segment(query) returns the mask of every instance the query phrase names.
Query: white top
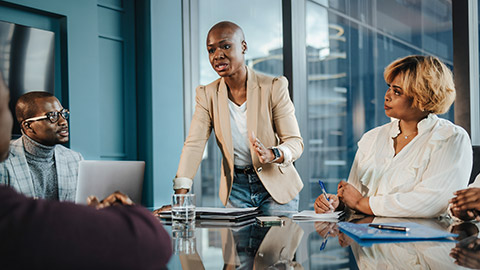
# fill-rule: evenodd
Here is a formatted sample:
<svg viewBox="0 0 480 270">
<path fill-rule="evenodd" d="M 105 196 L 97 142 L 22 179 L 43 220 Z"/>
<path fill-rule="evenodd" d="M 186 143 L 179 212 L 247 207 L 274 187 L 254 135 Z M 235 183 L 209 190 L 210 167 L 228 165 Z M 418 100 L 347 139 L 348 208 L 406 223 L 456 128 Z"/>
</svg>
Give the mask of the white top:
<svg viewBox="0 0 480 270">
<path fill-rule="evenodd" d="M 234 149 L 234 165 L 241 166 L 246 166 L 252 164 L 252 160 L 251 156 L 250 151 L 247 127 L 247 104 L 246 100 L 240 107 L 230 100 L 228 100 L 228 104 L 230 113 L 230 121 L 232 138 Z"/>
<path fill-rule="evenodd" d="M 469 137 L 464 129 L 432 114 L 418 123 L 418 135 L 395 156 L 394 143 L 393 138 L 400 134 L 399 119 L 365 133 L 358 144 L 358 150 L 349 177 L 348 182 L 354 186 L 365 196 L 369 197 L 369 202 L 371 209 L 376 216 L 405 217 L 436 217 L 446 212 L 448 205 L 448 200 L 453 197 L 453 192 L 467 187 L 472 167 L 472 149 Z"/>
<path fill-rule="evenodd" d="M 228 102 L 230 117 L 230 122 L 232 138 L 234 149 L 234 165 L 241 166 L 253 165 L 250 149 L 250 144 L 248 136 L 247 123 L 247 102 L 245 102 L 240 106 L 237 105 L 228 98 Z M 287 146 L 279 145 L 277 147 L 283 154 L 283 163 L 276 164 L 280 167 L 287 167 L 294 161 L 291 150 Z M 180 188 L 190 189 L 194 180 L 184 177 L 173 178 L 173 188 L 176 189 L 182 189 Z"/>
</svg>

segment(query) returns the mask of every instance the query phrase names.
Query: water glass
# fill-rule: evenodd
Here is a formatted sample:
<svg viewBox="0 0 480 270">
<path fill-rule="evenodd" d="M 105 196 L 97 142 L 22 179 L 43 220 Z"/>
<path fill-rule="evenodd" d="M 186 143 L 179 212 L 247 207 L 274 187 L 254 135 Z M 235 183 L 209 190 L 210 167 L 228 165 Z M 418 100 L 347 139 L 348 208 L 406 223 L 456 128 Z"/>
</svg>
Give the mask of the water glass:
<svg viewBox="0 0 480 270">
<path fill-rule="evenodd" d="M 174 194 L 172 197 L 172 223 L 178 222 L 183 223 L 195 223 L 195 194 Z"/>
</svg>

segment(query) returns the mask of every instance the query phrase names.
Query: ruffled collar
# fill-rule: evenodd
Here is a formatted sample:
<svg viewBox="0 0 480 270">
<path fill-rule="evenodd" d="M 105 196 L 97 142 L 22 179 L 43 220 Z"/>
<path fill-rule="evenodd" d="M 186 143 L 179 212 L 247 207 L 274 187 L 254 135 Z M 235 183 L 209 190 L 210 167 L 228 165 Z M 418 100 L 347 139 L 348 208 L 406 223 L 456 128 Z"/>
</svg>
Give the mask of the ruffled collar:
<svg viewBox="0 0 480 270">
<path fill-rule="evenodd" d="M 424 133 L 430 130 L 435 124 L 438 120 L 438 116 L 434 114 L 430 113 L 427 117 L 423 119 L 417 124 L 418 134 L 419 135 Z M 392 123 L 390 130 L 390 137 L 393 138 L 397 137 L 400 133 L 401 132 L 400 127 L 400 121 L 399 119 L 395 119 Z"/>
</svg>

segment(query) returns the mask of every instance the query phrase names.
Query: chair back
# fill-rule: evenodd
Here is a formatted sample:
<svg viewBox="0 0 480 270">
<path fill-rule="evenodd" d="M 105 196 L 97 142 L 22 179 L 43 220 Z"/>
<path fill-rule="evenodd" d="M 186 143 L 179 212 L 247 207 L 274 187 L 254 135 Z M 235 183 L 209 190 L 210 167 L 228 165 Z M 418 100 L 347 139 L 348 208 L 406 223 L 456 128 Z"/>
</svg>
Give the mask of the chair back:
<svg viewBox="0 0 480 270">
<path fill-rule="evenodd" d="M 470 179 L 469 184 L 473 183 L 476 177 L 480 172 L 480 146 L 473 146 L 473 164 L 472 171 Z"/>
</svg>

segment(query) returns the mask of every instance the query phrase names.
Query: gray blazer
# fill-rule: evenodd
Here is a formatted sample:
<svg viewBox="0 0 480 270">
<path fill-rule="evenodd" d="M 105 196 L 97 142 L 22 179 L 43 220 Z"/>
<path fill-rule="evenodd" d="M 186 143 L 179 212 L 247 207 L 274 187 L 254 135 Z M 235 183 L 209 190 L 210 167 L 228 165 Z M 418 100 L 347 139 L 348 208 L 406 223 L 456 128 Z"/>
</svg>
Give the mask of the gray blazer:
<svg viewBox="0 0 480 270">
<path fill-rule="evenodd" d="M 29 168 L 25 155 L 25 151 L 23 145 L 22 138 L 10 141 L 10 147 L 9 156 L 4 162 L 0 163 L 0 183 L 12 187 L 19 192 L 29 197 L 35 197 L 34 187 Z M 60 145 L 55 145 L 55 161 L 57 173 L 58 185 L 59 201 L 74 201 L 76 194 L 79 161 L 84 159 L 81 154 Z"/>
</svg>

